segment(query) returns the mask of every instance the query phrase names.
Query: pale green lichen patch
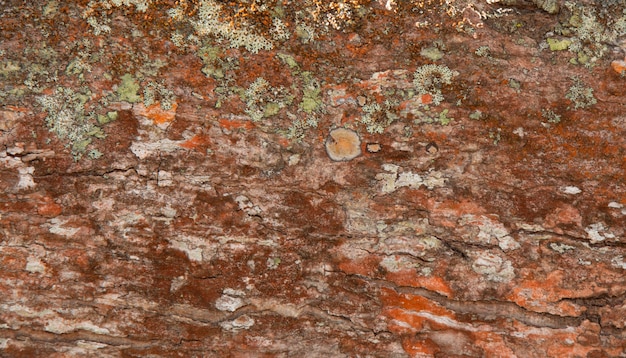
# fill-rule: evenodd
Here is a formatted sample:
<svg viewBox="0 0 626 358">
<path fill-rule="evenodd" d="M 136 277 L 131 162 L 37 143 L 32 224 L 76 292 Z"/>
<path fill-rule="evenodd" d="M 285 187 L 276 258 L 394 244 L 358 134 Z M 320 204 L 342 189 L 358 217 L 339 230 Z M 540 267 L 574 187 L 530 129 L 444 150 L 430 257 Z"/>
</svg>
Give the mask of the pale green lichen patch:
<svg viewBox="0 0 626 358">
<path fill-rule="evenodd" d="M 20 71 L 21 67 L 18 62 L 15 62 L 10 60 L 7 60 L 0 62 L 0 76 L 5 78 L 9 76 L 14 73 L 16 73 Z"/>
<path fill-rule="evenodd" d="M 495 254 L 487 252 L 477 252 L 470 255 L 474 257 L 474 261 L 472 264 L 472 270 L 480 274 L 484 275 L 487 280 L 497 282 L 510 282 L 515 276 L 515 272 L 513 267 L 511 261 L 503 259 L 503 258 Z"/>
<path fill-rule="evenodd" d="M 291 56 L 287 54 L 282 53 L 278 53 L 276 56 L 292 70 L 296 70 L 299 69 L 299 65 L 295 59 Z"/>
<path fill-rule="evenodd" d="M 473 120 L 479 120 L 485 117 L 483 112 L 479 110 L 476 110 L 469 114 L 469 118 Z"/>
<path fill-rule="evenodd" d="M 430 190 L 439 187 L 445 186 L 447 180 L 441 171 L 429 171 L 421 175 L 410 171 L 401 170 L 400 166 L 393 164 L 384 164 L 382 167 L 384 172 L 377 174 L 375 178 L 378 180 L 381 186 L 381 193 L 386 194 L 391 193 L 403 187 L 407 187 L 411 189 L 418 189 L 423 186 Z"/>
<path fill-rule="evenodd" d="M 549 38 L 546 40 L 551 51 L 560 51 L 567 50 L 573 41 L 566 39 Z"/>
<path fill-rule="evenodd" d="M 258 77 L 242 94 L 242 100 L 246 103 L 246 108 L 245 112 L 254 123 L 260 121 L 264 118 L 275 115 L 283 108 L 291 104 L 293 100 L 292 95 L 283 87 L 272 87 L 269 82 L 262 77 Z"/>
<path fill-rule="evenodd" d="M 427 94 L 432 96 L 432 102 L 434 105 L 438 105 L 444 100 L 441 90 L 442 86 L 451 84 L 454 76 L 459 75 L 454 71 L 450 70 L 447 66 L 430 64 L 419 67 L 415 72 L 413 84 L 418 95 L 425 95 Z"/>
<path fill-rule="evenodd" d="M 140 88 L 139 83 L 135 80 L 131 74 L 127 73 L 121 77 L 121 82 L 118 86 L 116 92 L 120 101 L 125 101 L 130 103 L 134 103 L 139 102 L 141 98 L 138 93 Z"/>
<path fill-rule="evenodd" d="M 309 114 L 313 113 L 315 111 L 322 106 L 322 101 L 320 96 L 321 90 L 319 87 L 312 84 L 308 84 L 303 90 L 303 97 L 301 102 L 300 107 L 303 111 Z"/>
<path fill-rule="evenodd" d="M 429 47 L 423 48 L 420 52 L 420 56 L 421 56 L 428 59 L 433 61 L 437 61 L 443 58 L 444 54 L 439 48 L 432 46 L 434 47 Z"/>
<path fill-rule="evenodd" d="M 431 108 L 426 108 L 422 111 L 415 109 L 410 112 L 417 118 L 413 122 L 416 124 L 437 124 L 445 126 L 451 123 L 455 118 L 448 116 L 449 110 L 445 109 L 438 113 L 432 113 Z"/>
<path fill-rule="evenodd" d="M 76 159 L 80 158 L 93 138 L 104 138 L 105 135 L 99 127 L 95 125 L 95 121 L 93 113 L 85 114 L 85 105 L 90 98 L 91 93 L 88 89 L 84 89 L 78 92 L 68 88 L 58 87 L 53 95 L 48 95 L 37 97 L 37 102 L 47 114 L 46 123 L 51 132 L 55 133 L 60 139 L 68 141 L 68 146 L 70 146 L 73 154 Z"/>
<path fill-rule="evenodd" d="M 143 103 L 145 107 L 149 107 L 157 101 L 159 102 L 162 109 L 165 110 L 170 110 L 176 101 L 176 97 L 173 92 L 164 86 L 163 83 L 151 81 L 144 86 L 143 93 Z"/>
<path fill-rule="evenodd" d="M 224 71 L 223 64 L 220 58 L 221 51 L 219 47 L 213 46 L 207 44 L 198 50 L 198 55 L 201 59 L 204 65 L 201 71 L 208 77 L 212 77 L 216 79 L 221 79 L 225 77 Z"/>
<path fill-rule="evenodd" d="M 568 37 L 561 40 L 554 38 L 546 40 L 552 52 L 567 49 L 578 56 L 570 62 L 577 64 L 583 64 L 587 66 L 591 66 L 610 51 L 611 47 L 618 43 L 618 39 L 626 34 L 626 9 L 622 3 L 621 5 L 608 1 L 589 3 L 565 1 L 562 13 L 568 15 L 563 17 L 563 21 L 556 26 L 554 30 L 555 34 Z M 607 16 L 607 12 L 621 12 L 623 16 Z"/>
<path fill-rule="evenodd" d="M 373 134 L 375 133 L 382 134 L 386 128 L 400 117 L 395 113 L 394 109 L 399 104 L 395 101 L 391 100 L 387 100 L 380 104 L 378 103 L 364 104 L 361 108 L 364 114 L 357 120 L 361 123 L 365 125 L 367 132 Z"/>
<path fill-rule="evenodd" d="M 109 111 L 111 112 L 107 112 L 106 115 L 99 114 L 97 117 L 97 120 L 99 124 L 106 124 L 110 122 L 115 121 L 118 117 L 118 112 L 116 111 Z"/>
<path fill-rule="evenodd" d="M 235 28 L 231 23 L 222 21 L 220 14 L 222 10 L 222 5 L 212 0 L 202 0 L 199 5 L 197 18 L 190 22 L 198 34 L 202 36 L 210 35 L 230 42 L 230 47 L 233 48 L 243 47 L 247 50 L 253 53 L 258 53 L 259 50 L 271 50 L 274 46 L 272 42 L 263 36 L 256 34 L 245 28 Z M 174 19 L 180 18 L 173 15 Z"/>
<path fill-rule="evenodd" d="M 593 88 L 588 87 L 579 77 L 575 76 L 571 78 L 573 85 L 569 89 L 565 97 L 574 103 L 575 109 L 582 108 L 587 108 L 592 106 L 597 103 L 597 101 L 593 94 Z"/>
<path fill-rule="evenodd" d="M 548 121 L 550 123 L 555 124 L 560 123 L 561 119 L 561 115 L 557 114 L 553 110 L 549 109 L 542 109 L 542 117 Z"/>
</svg>

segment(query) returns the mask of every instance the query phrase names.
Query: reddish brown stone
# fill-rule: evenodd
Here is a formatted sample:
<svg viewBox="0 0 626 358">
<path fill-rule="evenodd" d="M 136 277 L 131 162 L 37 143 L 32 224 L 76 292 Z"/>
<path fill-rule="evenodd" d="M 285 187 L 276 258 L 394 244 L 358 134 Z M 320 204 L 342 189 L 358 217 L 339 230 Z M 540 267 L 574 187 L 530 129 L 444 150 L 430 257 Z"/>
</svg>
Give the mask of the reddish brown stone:
<svg viewBox="0 0 626 358">
<path fill-rule="evenodd" d="M 6 1 L 2 4 L 0 58 L 0 347 L 3 356 L 356 357 L 622 357 L 625 349 L 626 271 L 626 79 L 622 76 L 624 5 L 617 2 L 560 2 L 556 13 L 541 1 L 255 1 L 38 1 Z M 357 155 L 329 157 L 329 149 Z M 351 140 L 343 141 L 332 133 L 349 133 Z"/>
</svg>

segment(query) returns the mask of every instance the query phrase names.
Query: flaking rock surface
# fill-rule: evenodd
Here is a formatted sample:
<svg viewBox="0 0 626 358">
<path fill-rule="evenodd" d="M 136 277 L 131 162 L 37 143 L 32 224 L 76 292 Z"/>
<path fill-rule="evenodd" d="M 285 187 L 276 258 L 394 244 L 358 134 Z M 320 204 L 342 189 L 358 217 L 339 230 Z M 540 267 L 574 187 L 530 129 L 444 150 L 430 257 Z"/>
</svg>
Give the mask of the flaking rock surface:
<svg viewBox="0 0 626 358">
<path fill-rule="evenodd" d="M 246 1 L 191 0 L 5 1 L 0 1 L 0 356 L 18 357 L 626 357 L 626 3 L 622 2 L 441 0 L 385 1 L 256 0 Z"/>
</svg>

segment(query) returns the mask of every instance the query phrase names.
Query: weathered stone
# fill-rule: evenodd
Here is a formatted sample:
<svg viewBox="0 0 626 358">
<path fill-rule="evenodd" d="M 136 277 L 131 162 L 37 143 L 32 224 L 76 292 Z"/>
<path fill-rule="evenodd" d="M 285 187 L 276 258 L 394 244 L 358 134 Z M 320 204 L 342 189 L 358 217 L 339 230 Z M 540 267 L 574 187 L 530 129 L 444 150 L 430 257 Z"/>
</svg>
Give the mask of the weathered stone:
<svg viewBox="0 0 626 358">
<path fill-rule="evenodd" d="M 557 1 L 233 1 L 69 1 L 2 2 L 0 48 L 0 348 L 4 357 L 76 356 L 479 357 L 622 357 L 626 348 L 626 79 L 624 75 L 624 4 L 619 2 Z"/>
</svg>

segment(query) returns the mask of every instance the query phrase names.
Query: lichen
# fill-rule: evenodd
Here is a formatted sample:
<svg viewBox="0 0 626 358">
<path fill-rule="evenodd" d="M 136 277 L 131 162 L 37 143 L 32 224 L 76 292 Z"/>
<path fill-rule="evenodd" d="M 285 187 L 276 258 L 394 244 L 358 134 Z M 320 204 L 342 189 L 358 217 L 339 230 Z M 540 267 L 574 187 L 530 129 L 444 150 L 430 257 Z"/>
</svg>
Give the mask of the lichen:
<svg viewBox="0 0 626 358">
<path fill-rule="evenodd" d="M 322 106 L 322 101 L 320 96 L 321 90 L 318 85 L 311 83 L 307 84 L 303 90 L 303 94 L 302 101 L 300 104 L 300 108 L 306 113 L 311 114 Z"/>
<path fill-rule="evenodd" d="M 198 8 L 198 18 L 190 22 L 200 36 L 214 36 L 222 40 L 229 41 L 231 48 L 243 47 L 252 53 L 257 53 L 261 50 L 269 50 L 273 49 L 274 45 L 270 40 L 260 35 L 253 33 L 247 28 L 235 28 L 232 23 L 224 22 L 220 19 L 220 14 L 222 10 L 222 6 L 215 1 L 211 0 L 202 0 Z"/>
<path fill-rule="evenodd" d="M 76 92 L 70 88 L 58 87 L 52 95 L 45 95 L 36 98 L 37 102 L 47 114 L 46 123 L 50 131 L 56 134 L 60 139 L 68 141 L 68 146 L 71 147 L 75 159 L 79 159 L 85 151 L 87 147 L 91 142 L 93 138 L 104 138 L 104 134 L 100 128 L 93 123 L 95 122 L 93 113 L 85 114 L 85 105 L 91 96 L 91 92 L 87 89 Z"/>
<path fill-rule="evenodd" d="M 134 103 L 138 102 L 141 98 L 138 93 L 140 86 L 130 73 L 125 73 L 121 78 L 121 82 L 117 88 L 117 94 L 120 101 L 125 101 L 130 103 Z"/>
<path fill-rule="evenodd" d="M 331 160 L 336 161 L 349 161 L 361 155 L 360 143 L 361 144 L 360 138 L 357 133 L 349 129 L 343 128 L 338 128 L 330 131 L 329 135 L 325 143 L 326 152 Z"/>
<path fill-rule="evenodd" d="M 547 38 L 549 39 L 546 40 L 551 51 L 560 51 L 567 50 L 572 43 L 572 41 L 568 39 Z"/>
<path fill-rule="evenodd" d="M 143 93 L 143 103 L 145 107 L 149 107 L 157 101 L 159 102 L 161 108 L 166 111 L 171 109 L 173 105 L 176 101 L 176 97 L 173 92 L 165 87 L 162 83 L 158 82 L 150 81 L 144 86 Z"/>
<path fill-rule="evenodd" d="M 570 47 L 570 51 L 577 53 L 582 52 L 589 57 L 588 62 L 584 63 L 588 66 L 591 65 L 608 53 L 611 44 L 616 44 L 618 39 L 626 34 L 626 8 L 623 3 L 616 8 L 609 10 L 610 5 L 605 2 L 600 2 L 594 5 L 584 5 L 579 2 L 567 1 L 563 4 L 570 15 L 568 20 L 562 24 L 565 33 L 575 35 L 572 44 L 575 47 Z M 607 10 L 613 13 L 616 9 L 621 11 L 624 16 L 619 17 L 614 15 L 607 16 Z"/>
<path fill-rule="evenodd" d="M 421 56 L 428 59 L 433 61 L 437 61 L 443 58 L 444 54 L 441 50 L 436 47 L 432 46 L 433 47 L 429 47 L 423 48 L 420 52 L 420 56 Z"/>
<path fill-rule="evenodd" d="M 254 123 L 260 121 L 264 118 L 278 114 L 279 110 L 291 104 L 293 100 L 293 96 L 283 87 L 272 87 L 269 82 L 262 77 L 258 77 L 255 81 L 251 83 L 247 89 L 241 94 L 241 98 L 245 102 L 246 106 L 245 112 Z"/>
<path fill-rule="evenodd" d="M 597 103 L 597 101 L 593 94 L 593 88 L 589 87 L 577 76 L 573 76 L 571 79 L 573 83 L 569 89 L 565 97 L 574 103 L 576 109 L 583 108 L 587 108 L 592 106 Z"/>
<path fill-rule="evenodd" d="M 399 117 L 391 110 L 397 103 L 387 100 L 382 105 L 378 103 L 365 104 L 361 108 L 364 114 L 357 120 L 366 126 L 367 132 L 372 134 L 376 133 L 379 134 L 383 133 L 385 129 Z"/>
<path fill-rule="evenodd" d="M 447 178 L 439 171 L 431 171 L 421 174 L 414 173 L 410 171 L 405 171 L 398 165 L 388 163 L 381 166 L 384 172 L 377 174 L 375 178 L 380 182 L 381 190 L 382 194 L 389 194 L 403 187 L 407 187 L 413 189 L 418 189 L 424 185 L 429 190 L 439 187 L 443 187 L 447 182 Z"/>
<path fill-rule="evenodd" d="M 561 122 L 561 118 L 562 117 L 550 109 L 542 109 L 542 117 L 548 121 L 550 123 L 556 124 Z"/>
<path fill-rule="evenodd" d="M 441 90 L 442 85 L 448 85 L 452 83 L 452 78 L 458 74 L 447 67 L 448 66 L 429 64 L 420 67 L 415 71 L 413 84 L 418 94 L 423 95 L 428 94 L 432 96 L 432 102 L 434 105 L 438 105 L 444 100 Z"/>
</svg>

